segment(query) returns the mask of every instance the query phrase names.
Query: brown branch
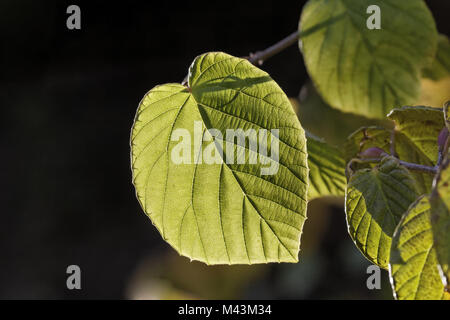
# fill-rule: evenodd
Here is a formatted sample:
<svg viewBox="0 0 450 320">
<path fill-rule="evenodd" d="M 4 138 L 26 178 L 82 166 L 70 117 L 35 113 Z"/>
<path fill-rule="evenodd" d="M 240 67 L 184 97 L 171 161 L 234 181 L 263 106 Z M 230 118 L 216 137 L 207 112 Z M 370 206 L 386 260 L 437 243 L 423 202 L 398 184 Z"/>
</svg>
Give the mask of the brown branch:
<svg viewBox="0 0 450 320">
<path fill-rule="evenodd" d="M 325 21 L 313 26 L 306 30 L 298 31 L 298 30 L 292 33 L 285 38 L 273 45 L 264 50 L 258 51 L 255 53 L 250 53 L 250 55 L 242 58 L 247 59 L 251 63 L 255 65 L 262 65 L 266 60 L 284 50 L 294 44 L 300 39 L 314 33 L 320 29 L 328 27 L 346 16 L 345 12 L 340 14 L 332 17 Z M 186 76 L 181 83 L 187 87 L 188 76 Z"/>
<path fill-rule="evenodd" d="M 400 160 L 399 159 L 399 164 L 411 171 L 426 173 L 434 175 L 438 173 L 438 168 L 429 166 L 412 163 Z M 381 162 L 382 158 L 377 158 L 361 159 L 355 158 L 350 161 L 347 168 L 350 169 L 350 172 L 353 172 L 351 165 L 354 163 L 377 163 Z"/>
<path fill-rule="evenodd" d="M 264 50 L 255 52 L 257 53 L 252 53 L 251 52 L 249 56 L 241 57 L 247 60 L 251 63 L 255 65 L 263 65 L 264 61 L 284 50 L 294 44 L 299 40 L 300 35 L 300 31 L 296 31 L 291 34 L 285 38 L 273 45 Z M 182 85 L 187 85 L 188 79 L 188 75 L 182 80 Z"/>
<path fill-rule="evenodd" d="M 437 174 L 438 170 L 438 168 L 436 167 L 434 167 L 422 165 L 411 163 L 400 160 L 399 162 L 400 164 L 401 165 L 405 167 L 409 170 L 414 171 L 431 174 L 433 175 Z"/>
<path fill-rule="evenodd" d="M 257 65 L 262 65 L 266 60 L 275 55 L 294 44 L 298 42 L 298 40 L 316 32 L 317 31 L 323 28 L 329 27 L 331 25 L 345 17 L 345 13 L 342 13 L 311 27 L 308 29 L 300 31 L 295 31 L 285 38 L 273 45 L 264 50 L 254 53 L 250 53 L 250 57 L 244 57 L 249 60 L 252 64 Z"/>
<path fill-rule="evenodd" d="M 257 65 L 262 65 L 264 61 L 284 50 L 292 45 L 298 41 L 300 35 L 299 31 L 296 31 L 291 34 L 285 38 L 273 45 L 264 50 L 254 53 L 250 53 L 250 57 L 246 57 L 252 64 Z"/>
</svg>

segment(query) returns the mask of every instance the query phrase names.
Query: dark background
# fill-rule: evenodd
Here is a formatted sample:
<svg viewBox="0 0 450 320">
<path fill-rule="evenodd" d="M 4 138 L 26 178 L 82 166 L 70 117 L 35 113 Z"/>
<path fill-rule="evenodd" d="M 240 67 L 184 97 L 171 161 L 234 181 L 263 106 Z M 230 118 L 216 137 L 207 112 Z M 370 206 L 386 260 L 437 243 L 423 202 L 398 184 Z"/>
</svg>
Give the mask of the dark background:
<svg viewBox="0 0 450 320">
<path fill-rule="evenodd" d="M 0 162 L 1 213 L 0 228 L 0 298 L 172 298 L 392 298 L 385 271 L 381 291 L 369 291 L 366 287 L 366 267 L 370 264 L 360 256 L 347 234 L 343 209 L 337 202 L 313 203 L 305 229 L 299 264 L 291 265 L 206 267 L 179 256 L 165 243 L 139 206 L 132 187 L 129 157 L 129 133 L 138 103 L 144 94 L 156 84 L 182 81 L 194 56 L 209 51 L 223 51 L 240 57 L 263 49 L 295 31 L 304 1 L 228 1 L 216 2 L 186 1 L 182 2 L 124 1 L 35 1 L 1 0 L 0 5 L 0 105 L 1 109 Z M 308 78 L 297 46 L 293 46 L 262 65 L 290 96 L 296 96 Z M 428 0 L 428 4 L 434 15 L 441 33 L 450 34 L 449 0 Z M 72 264 L 80 265 L 82 272 L 82 291 L 66 289 L 66 267 Z M 82 30 L 66 29 L 66 7 L 74 3 L 81 7 Z"/>
</svg>

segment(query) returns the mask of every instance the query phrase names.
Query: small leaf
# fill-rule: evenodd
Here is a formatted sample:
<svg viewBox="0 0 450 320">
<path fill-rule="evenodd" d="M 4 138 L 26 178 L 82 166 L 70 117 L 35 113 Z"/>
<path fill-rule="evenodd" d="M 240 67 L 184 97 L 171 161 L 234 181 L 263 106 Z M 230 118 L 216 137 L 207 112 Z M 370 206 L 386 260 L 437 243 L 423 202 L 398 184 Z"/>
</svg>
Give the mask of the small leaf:
<svg viewBox="0 0 450 320">
<path fill-rule="evenodd" d="M 428 300 L 443 299 L 444 287 L 439 274 L 435 250 L 433 246 L 433 233 L 430 220 L 430 204 L 427 196 L 422 196 L 412 205 L 402 218 L 395 232 L 392 243 L 391 255 L 389 269 L 391 283 L 393 288 L 395 297 L 400 300 Z"/>
<path fill-rule="evenodd" d="M 398 155 L 401 160 L 413 163 L 429 166 L 434 166 L 438 158 L 438 138 L 441 131 L 444 126 L 444 118 L 442 110 L 428 107 L 411 107 L 407 106 L 393 110 L 388 116 L 395 124 L 395 148 Z M 418 183 L 420 194 L 428 194 L 431 189 L 433 177 L 430 174 L 413 172 L 413 174 Z"/>
<path fill-rule="evenodd" d="M 306 216 L 308 177 L 305 134 L 285 94 L 269 75 L 245 60 L 222 53 L 215 52 L 202 55 L 196 58 L 190 67 L 187 87 L 177 84 L 167 84 L 156 87 L 146 94 L 139 106 L 133 127 L 131 140 L 133 181 L 139 202 L 165 240 L 182 255 L 210 264 L 246 264 L 276 262 L 298 262 L 300 236 Z M 227 130 L 241 130 L 250 134 L 243 142 L 235 142 L 235 138 L 227 134 Z M 230 162 L 224 159 L 227 150 L 245 155 L 245 163 L 239 165 L 234 155 Z M 268 149 L 264 156 L 259 142 L 258 153 L 249 146 L 265 139 Z M 181 141 L 172 141 L 174 132 L 178 129 L 184 146 L 188 146 L 186 153 L 180 146 Z M 210 165 L 200 158 L 206 154 L 218 155 Z M 182 163 L 173 161 L 173 153 L 181 157 Z M 247 130 L 254 130 L 259 136 L 259 140 Z M 278 135 L 270 132 L 279 129 Z M 271 158 L 275 153 L 280 159 Z M 250 157 L 257 162 L 250 164 Z M 270 175 L 269 168 L 276 168 Z"/>
<path fill-rule="evenodd" d="M 435 246 L 439 263 L 442 273 L 443 282 L 449 285 L 450 281 L 450 214 L 450 161 L 446 160 L 437 176 L 434 184 L 435 186 L 431 198 L 432 222 Z"/>
<path fill-rule="evenodd" d="M 401 160 L 428 166 L 435 166 L 438 156 L 438 137 L 444 125 L 444 122 L 442 110 L 423 106 L 412 107 L 408 106 L 395 109 L 388 115 L 388 118 L 393 121 L 395 131 L 394 140 L 396 153 Z M 391 131 L 380 127 L 364 127 L 349 136 L 345 145 L 345 158 L 347 162 L 353 158 L 358 157 L 367 150 L 371 148 L 376 147 L 381 149 L 388 153 L 391 153 Z M 430 192 L 432 183 L 432 176 L 425 173 L 412 172 L 412 174 L 417 181 L 420 194 L 426 194 Z"/>
<path fill-rule="evenodd" d="M 341 153 L 338 149 L 331 146 L 309 134 L 307 135 L 308 165 L 310 170 L 309 177 L 310 185 L 308 198 L 311 200 L 315 198 L 326 196 L 344 196 L 345 194 L 346 179 L 345 174 L 345 163 Z"/>
<path fill-rule="evenodd" d="M 437 160 L 438 154 L 438 137 L 442 129 L 445 125 L 442 110 L 428 107 L 423 107 L 419 106 L 411 107 L 408 106 L 392 110 L 388 117 L 390 120 L 394 121 L 396 133 L 395 141 L 396 145 L 396 150 L 402 160 L 409 161 L 425 165 L 434 165 Z M 418 158 L 418 159 L 411 157 L 411 148 Z"/>
<path fill-rule="evenodd" d="M 408 170 L 399 165 L 398 160 L 388 156 L 383 159 L 378 167 L 358 171 L 350 177 L 346 192 L 346 211 L 348 230 L 350 235 L 357 246 L 367 259 L 383 268 L 387 269 L 389 260 L 391 242 L 394 231 L 403 214 L 417 197 L 415 182 Z"/>
<path fill-rule="evenodd" d="M 423 0 L 400 1 L 396 0 L 310 0 L 302 11 L 299 30 L 303 35 L 300 45 L 308 71 L 326 102 L 330 105 L 341 110 L 375 118 L 383 118 L 392 108 L 416 102 L 420 95 L 420 81 L 422 69 L 431 63 L 436 52 L 438 35 L 433 17 Z M 381 30 L 370 30 L 366 25 L 368 17 L 367 8 L 371 5 L 378 5 L 381 10 Z"/>
</svg>

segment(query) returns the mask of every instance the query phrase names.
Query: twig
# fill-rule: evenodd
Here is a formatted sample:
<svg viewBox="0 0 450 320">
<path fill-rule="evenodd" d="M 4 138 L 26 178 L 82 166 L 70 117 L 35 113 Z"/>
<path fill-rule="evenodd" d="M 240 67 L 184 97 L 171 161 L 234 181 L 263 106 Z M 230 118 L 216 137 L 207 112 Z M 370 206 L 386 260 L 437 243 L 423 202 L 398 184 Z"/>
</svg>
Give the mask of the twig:
<svg viewBox="0 0 450 320">
<path fill-rule="evenodd" d="M 411 163 L 400 160 L 399 162 L 400 164 L 401 165 L 412 171 L 415 171 L 424 173 L 428 173 L 434 175 L 438 172 L 438 169 L 435 167 L 433 167 L 422 165 Z"/>
<path fill-rule="evenodd" d="M 438 173 L 438 168 L 436 167 L 427 166 L 408 162 L 400 160 L 399 159 L 399 164 L 411 171 L 426 173 L 434 175 Z M 347 169 L 351 175 L 353 172 L 353 170 L 351 166 L 355 163 L 379 163 L 384 158 L 379 158 L 361 159 L 355 158 L 350 161 L 347 167 Z"/>
<path fill-rule="evenodd" d="M 313 26 L 308 29 L 300 31 L 296 31 L 292 33 L 285 38 L 273 45 L 264 50 L 258 51 L 255 53 L 250 53 L 250 55 L 242 58 L 247 59 L 251 63 L 255 65 L 262 65 L 266 60 L 284 50 L 294 44 L 298 42 L 298 40 L 316 32 L 317 31 L 323 28 L 328 27 L 346 16 L 345 12 L 340 14 L 332 17 L 327 20 Z M 182 81 L 183 85 L 187 86 L 188 80 L 188 75 Z"/>
<path fill-rule="evenodd" d="M 328 27 L 346 16 L 345 12 L 341 13 L 341 14 L 334 16 L 323 22 L 313 26 L 308 29 L 300 31 L 295 31 L 285 38 L 273 45 L 264 50 L 258 51 L 255 53 L 250 53 L 250 55 L 242 58 L 247 59 L 251 63 L 255 65 L 262 65 L 266 60 L 275 55 L 294 44 L 300 39 L 314 33 L 319 30 L 323 28 Z M 187 85 L 188 79 L 187 75 L 182 82 L 183 85 Z"/>
<path fill-rule="evenodd" d="M 443 160 L 443 154 L 442 150 L 439 150 L 438 154 L 438 158 L 436 163 L 436 167 L 440 167 L 441 164 Z"/>
<path fill-rule="evenodd" d="M 264 61 L 280 52 L 289 47 L 298 41 L 300 35 L 299 31 L 296 31 L 291 34 L 285 38 L 273 45 L 264 50 L 254 53 L 250 53 L 250 55 L 248 58 L 249 62 L 256 65 L 262 65 Z"/>
<path fill-rule="evenodd" d="M 284 50 L 294 44 L 298 41 L 300 35 L 299 31 L 296 31 L 291 34 L 285 38 L 273 45 L 264 50 L 254 53 L 250 53 L 250 55 L 242 58 L 247 59 L 251 63 L 255 65 L 263 65 L 264 61 Z M 188 75 L 182 80 L 182 85 L 186 85 L 188 80 Z"/>
<path fill-rule="evenodd" d="M 248 60 L 252 64 L 261 66 L 264 62 L 266 60 L 284 50 L 292 45 L 298 41 L 300 32 L 296 31 L 291 34 L 285 38 L 273 45 L 264 50 L 255 52 L 257 53 L 252 53 L 251 52 L 249 56 L 241 57 Z M 188 81 L 188 75 L 183 80 L 181 84 L 186 85 Z"/>
<path fill-rule="evenodd" d="M 250 53 L 250 57 L 245 57 L 250 62 L 255 65 L 261 65 L 269 58 L 275 55 L 294 44 L 300 39 L 310 35 L 323 28 L 328 27 L 338 21 L 345 17 L 346 13 L 341 13 L 341 14 L 334 16 L 323 22 L 313 26 L 308 29 L 300 31 L 296 31 L 280 41 L 264 50 L 254 53 Z"/>
</svg>

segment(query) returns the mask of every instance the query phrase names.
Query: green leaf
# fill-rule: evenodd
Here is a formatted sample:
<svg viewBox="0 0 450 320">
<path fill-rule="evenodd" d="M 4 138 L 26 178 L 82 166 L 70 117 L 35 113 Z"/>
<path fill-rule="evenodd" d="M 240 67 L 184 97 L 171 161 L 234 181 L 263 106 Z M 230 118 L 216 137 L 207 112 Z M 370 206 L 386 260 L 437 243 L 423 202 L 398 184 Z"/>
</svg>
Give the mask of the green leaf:
<svg viewBox="0 0 450 320">
<path fill-rule="evenodd" d="M 378 166 L 372 169 L 365 169 L 358 171 L 350 177 L 346 192 L 346 215 L 349 234 L 357 246 L 367 259 L 383 268 L 388 268 L 391 242 L 394 231 L 403 214 L 417 197 L 415 182 L 408 170 L 399 165 L 398 160 L 387 155 Z"/>
<path fill-rule="evenodd" d="M 443 113 L 441 109 L 419 106 L 407 106 L 400 108 L 394 109 L 387 117 L 395 123 L 395 130 L 402 135 L 395 137 L 398 138 L 404 136 L 414 145 L 414 149 L 423 154 L 424 157 L 431 162 L 437 161 L 438 151 L 437 139 L 441 130 L 445 126 Z M 401 150 L 396 151 L 401 153 Z"/>
<path fill-rule="evenodd" d="M 446 160 L 436 178 L 434 186 L 435 185 L 431 198 L 432 220 L 435 248 L 436 248 L 439 263 L 442 274 L 443 282 L 449 285 L 450 283 L 450 267 L 449 269 L 450 261 L 450 161 Z"/>
<path fill-rule="evenodd" d="M 285 94 L 269 75 L 251 64 L 247 60 L 216 52 L 202 55 L 196 58 L 189 69 L 188 87 L 177 84 L 167 84 L 156 87 L 146 94 L 139 106 L 133 127 L 131 140 L 133 181 L 139 202 L 165 240 L 182 255 L 210 264 L 247 264 L 273 262 L 297 262 L 301 232 L 306 215 L 308 175 L 305 134 Z M 243 141 L 236 141 L 227 131 L 241 129 L 250 135 Z M 251 145 L 264 140 L 268 150 L 265 157 L 261 149 L 264 144 L 259 143 L 258 155 Z M 245 164 L 237 164 L 236 157 L 237 153 L 245 155 Z M 224 161 L 226 151 L 233 151 L 235 155 L 230 161 Z M 175 131 L 187 135 L 178 141 L 173 141 Z M 277 169 L 272 174 L 264 172 L 270 166 Z M 177 165 L 174 154 L 185 161 Z M 254 129 L 260 139 L 250 133 L 250 129 Z M 193 160 L 203 157 L 204 161 L 200 163 Z M 271 133 L 272 129 L 279 129 L 279 134 Z M 188 145 L 187 152 L 179 146 Z M 279 161 L 271 156 L 279 154 Z M 255 164 L 250 163 L 250 159 L 257 160 Z M 266 137 L 263 130 L 269 130 Z"/>
<path fill-rule="evenodd" d="M 433 233 L 430 220 L 430 204 L 427 196 L 421 196 L 409 209 L 402 218 L 394 234 L 392 245 L 390 263 L 389 268 L 390 278 L 395 297 L 400 300 L 432 300 L 443 298 L 444 287 L 440 277 L 437 265 L 436 253 L 433 244 Z"/>
<path fill-rule="evenodd" d="M 435 166 L 438 156 L 438 136 L 444 125 L 444 118 L 442 110 L 423 106 L 411 107 L 410 106 L 394 109 L 387 117 L 393 121 L 395 133 L 394 138 L 395 146 L 395 150 L 399 158 L 404 161 L 429 166 Z M 347 162 L 369 148 L 376 147 L 383 149 L 387 153 L 391 153 L 391 131 L 380 127 L 364 127 L 349 136 L 345 145 L 345 158 Z M 417 182 L 418 190 L 420 194 L 428 194 L 431 189 L 433 177 L 427 173 L 411 172 Z"/>
<path fill-rule="evenodd" d="M 435 166 L 438 156 L 438 137 L 443 127 L 445 126 L 443 112 L 439 109 L 417 106 L 419 107 L 403 107 L 398 109 L 394 109 L 387 117 L 395 122 L 395 149 L 400 159 L 409 162 L 429 166 Z M 430 193 L 433 178 L 430 174 L 413 172 L 413 174 L 418 183 L 419 190 L 421 194 Z"/>
<path fill-rule="evenodd" d="M 326 196 L 344 196 L 345 194 L 346 181 L 345 172 L 345 163 L 341 151 L 336 148 L 329 145 L 317 138 L 309 134 L 307 135 L 308 165 L 310 170 L 309 175 L 309 179 L 310 185 L 308 198 L 311 200 L 315 198 Z"/>
<path fill-rule="evenodd" d="M 450 43 L 448 38 L 444 35 L 440 34 L 438 40 L 438 48 L 435 57 L 431 66 L 426 67 L 423 71 L 423 77 L 431 79 L 435 81 L 442 79 L 442 78 L 450 76 Z"/>
<path fill-rule="evenodd" d="M 420 82 L 422 69 L 431 63 L 436 51 L 438 35 L 433 17 L 423 0 L 400 1 L 396 0 L 310 0 L 304 8 L 301 17 L 299 29 L 304 35 L 301 39 L 300 45 L 308 71 L 326 102 L 334 108 L 375 118 L 383 118 L 394 107 L 414 103 L 420 96 Z M 381 10 L 381 30 L 369 30 L 366 23 L 370 15 L 366 13 L 369 5 L 378 5 Z M 312 33 L 306 31 L 316 28 L 322 26 Z"/>
</svg>

